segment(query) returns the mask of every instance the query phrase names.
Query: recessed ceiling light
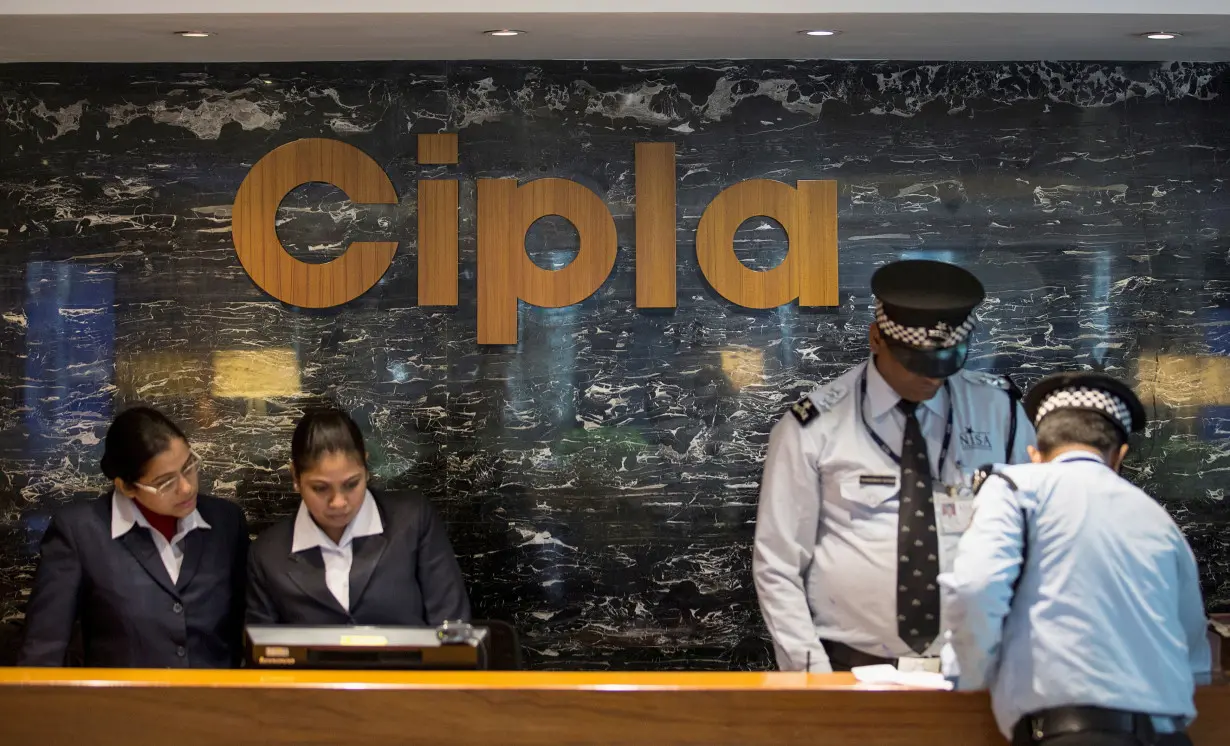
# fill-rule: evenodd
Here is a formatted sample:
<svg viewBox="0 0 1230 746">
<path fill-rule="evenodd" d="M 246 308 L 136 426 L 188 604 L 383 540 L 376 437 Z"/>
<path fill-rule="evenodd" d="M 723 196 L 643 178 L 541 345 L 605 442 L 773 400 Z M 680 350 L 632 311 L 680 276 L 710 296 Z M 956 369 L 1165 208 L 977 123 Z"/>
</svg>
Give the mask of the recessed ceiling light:
<svg viewBox="0 0 1230 746">
<path fill-rule="evenodd" d="M 841 32 L 834 30 L 817 29 L 815 30 L 807 30 L 799 32 L 804 35 L 816 37 L 828 37 L 837 35 Z"/>
<path fill-rule="evenodd" d="M 526 32 L 520 30 L 510 29 L 498 29 L 494 30 L 489 30 L 484 32 L 486 35 L 496 37 L 511 37 L 525 34 Z"/>
<path fill-rule="evenodd" d="M 1149 32 L 1140 35 L 1150 40 L 1174 40 L 1182 35 L 1178 33 L 1172 32 L 1157 31 L 1159 32 Z"/>
<path fill-rule="evenodd" d="M 210 32 L 200 31 L 178 31 L 174 33 L 180 37 L 189 38 L 206 38 L 214 35 Z"/>
</svg>

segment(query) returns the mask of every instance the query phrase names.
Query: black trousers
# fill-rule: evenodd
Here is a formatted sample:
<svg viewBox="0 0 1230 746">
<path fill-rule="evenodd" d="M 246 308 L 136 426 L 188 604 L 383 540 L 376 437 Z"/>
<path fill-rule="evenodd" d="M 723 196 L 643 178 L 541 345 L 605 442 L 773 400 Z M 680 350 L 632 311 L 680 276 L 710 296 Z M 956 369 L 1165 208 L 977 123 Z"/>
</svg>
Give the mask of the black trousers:
<svg viewBox="0 0 1230 746">
<path fill-rule="evenodd" d="M 848 672 L 855 667 L 885 664 L 896 665 L 897 661 L 893 659 L 883 658 L 864 653 L 841 643 L 825 640 L 821 640 L 829 659 L 833 672 Z"/>
</svg>

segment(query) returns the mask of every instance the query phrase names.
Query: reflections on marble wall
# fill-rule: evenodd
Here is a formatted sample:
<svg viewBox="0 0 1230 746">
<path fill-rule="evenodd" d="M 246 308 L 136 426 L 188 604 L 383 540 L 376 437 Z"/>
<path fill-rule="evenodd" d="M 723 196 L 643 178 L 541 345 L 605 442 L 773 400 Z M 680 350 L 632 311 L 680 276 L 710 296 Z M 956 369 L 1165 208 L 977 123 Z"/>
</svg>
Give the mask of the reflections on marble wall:
<svg viewBox="0 0 1230 746">
<path fill-rule="evenodd" d="M 89 445 L 91 424 L 107 421 L 111 414 L 115 345 L 114 296 L 114 272 L 91 272 L 89 268 L 68 262 L 32 261 L 25 265 L 26 297 L 20 317 L 27 330 L 25 350 L 9 352 L 25 359 L 25 383 L 23 387 L 25 432 L 30 441 L 30 452 L 51 455 L 57 453 L 56 442 L 66 421 L 77 423 L 75 436 Z"/>
<path fill-rule="evenodd" d="M 1149 351 L 1142 351 L 1138 364 L 1137 393 L 1145 400 L 1150 400 L 1156 405 L 1171 407 L 1193 406 L 1203 409 L 1210 407 L 1230 406 L 1230 355 L 1176 355 L 1155 351 L 1150 356 Z"/>
<path fill-rule="evenodd" d="M 210 396 L 217 398 L 259 400 L 302 396 L 300 368 L 296 353 L 293 349 L 267 348 L 256 350 L 219 350 L 212 353 L 212 373 Z"/>
<path fill-rule="evenodd" d="M 114 411 L 138 402 L 154 404 L 182 422 L 205 461 L 204 487 L 243 504 L 256 531 L 296 509 L 288 470 L 290 430 L 304 408 L 330 402 L 351 410 L 368 435 L 375 484 L 389 493 L 425 493 L 444 513 L 479 614 L 519 625 L 533 667 L 762 668 L 771 662 L 749 574 L 758 481 L 769 429 L 790 402 L 866 356 L 870 274 L 891 258 L 933 258 L 968 265 L 989 288 L 971 362 L 1029 383 L 1057 366 L 1101 367 L 1138 383 L 1153 417 L 1127 468 L 1183 525 L 1200 559 L 1209 607 L 1229 611 L 1230 339 L 1230 66 L 1218 65 L 765 63 L 717 61 L 702 63 L 397 63 L 183 66 L 0 66 L 0 521 L 0 632 L 19 623 L 41 532 L 53 508 L 100 492 L 99 442 Z M 591 299 L 568 309 L 522 309 L 516 348 L 479 348 L 475 338 L 475 180 L 479 177 L 569 177 L 598 192 L 615 217 L 621 252 L 611 276 Z M 295 257 L 323 262 L 353 240 L 399 240 L 402 248 L 378 287 L 344 308 L 310 312 L 273 302 L 250 282 L 235 257 L 230 237 L 231 201 L 250 164 L 283 142 L 318 136 L 342 138 L 373 156 L 395 181 L 401 204 L 357 207 L 323 184 L 297 188 L 279 210 L 279 235 Z M 755 310 L 734 307 L 712 292 L 696 267 L 694 235 L 702 210 L 725 187 L 748 178 L 835 179 L 839 183 L 840 308 Z M 639 141 L 675 141 L 678 155 L 678 309 L 654 312 L 635 309 L 634 144 Z M 420 177 L 461 179 L 461 303 L 453 310 L 416 305 L 416 182 Z M 748 267 L 771 268 L 785 255 L 785 235 L 772 220 L 754 219 L 737 231 L 735 253 Z M 572 257 L 575 231 L 562 220 L 543 219 L 528 233 L 527 250 L 539 266 L 560 267 Z M 455 167 L 417 166 L 415 133 L 458 131 L 461 163 Z"/>
<path fill-rule="evenodd" d="M 765 379 L 764 370 L 764 351 L 760 349 L 748 348 L 727 348 L 720 351 L 721 366 L 729 384 L 734 390 L 741 390 L 748 386 L 754 386 L 763 384 Z"/>
</svg>

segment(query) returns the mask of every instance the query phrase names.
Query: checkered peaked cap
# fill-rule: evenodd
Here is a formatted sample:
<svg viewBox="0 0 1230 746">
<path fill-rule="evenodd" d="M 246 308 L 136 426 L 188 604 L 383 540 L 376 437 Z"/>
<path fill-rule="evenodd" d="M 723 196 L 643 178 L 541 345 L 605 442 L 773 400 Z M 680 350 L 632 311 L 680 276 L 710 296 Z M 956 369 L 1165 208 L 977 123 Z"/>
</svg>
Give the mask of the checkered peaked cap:
<svg viewBox="0 0 1230 746">
<path fill-rule="evenodd" d="M 986 296 L 983 286 L 972 273 L 955 265 L 929 260 L 905 260 L 888 264 L 877 270 L 871 279 L 871 288 L 876 300 L 876 321 L 885 338 L 922 350 L 950 348 L 967 341 L 975 326 L 974 310 Z"/>
<path fill-rule="evenodd" d="M 1096 412 L 1108 418 L 1126 435 L 1143 429 L 1147 417 L 1143 406 L 1131 388 L 1117 379 L 1103 373 L 1093 372 L 1070 372 L 1051 375 L 1041 380 L 1030 389 L 1023 402 L 1029 416 L 1036 426 L 1050 413 L 1064 409 L 1073 409 Z"/>
</svg>

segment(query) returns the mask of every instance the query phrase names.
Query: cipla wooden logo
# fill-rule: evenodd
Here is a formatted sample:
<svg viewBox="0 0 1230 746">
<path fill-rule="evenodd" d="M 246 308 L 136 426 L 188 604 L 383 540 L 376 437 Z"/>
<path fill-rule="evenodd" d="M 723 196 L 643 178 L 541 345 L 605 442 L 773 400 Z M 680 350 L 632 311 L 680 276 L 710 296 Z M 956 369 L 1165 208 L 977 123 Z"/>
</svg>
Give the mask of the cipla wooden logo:
<svg viewBox="0 0 1230 746">
<path fill-rule="evenodd" d="M 582 185 L 566 179 L 543 178 L 521 184 L 515 179 L 479 179 L 477 184 L 478 242 L 478 343 L 516 344 L 518 301 L 552 309 L 580 302 L 597 290 L 613 270 L 617 251 L 616 223 L 601 197 Z M 798 181 L 796 186 L 756 178 L 724 189 L 705 209 L 696 231 L 698 265 L 713 288 L 728 301 L 749 308 L 772 308 L 797 300 L 801 306 L 837 306 L 838 302 L 836 181 Z M 308 264 L 289 255 L 277 237 L 275 219 L 280 203 L 294 188 L 309 182 L 325 182 L 342 190 L 353 203 L 396 203 L 398 198 L 390 179 L 374 160 L 348 143 L 327 139 L 302 139 L 276 148 L 254 164 L 235 197 L 232 231 L 239 260 L 256 284 L 278 300 L 300 307 L 325 308 L 350 302 L 374 286 L 393 262 L 397 241 L 355 242 L 339 257 L 325 264 Z M 676 307 L 676 172 L 674 143 L 639 143 L 635 145 L 636 189 L 636 306 L 644 308 Z M 418 181 L 418 303 L 423 306 L 450 306 L 458 303 L 458 180 L 427 179 Z M 790 243 L 786 258 L 771 270 L 755 271 L 742 264 L 732 249 L 735 232 L 745 220 L 759 216 L 773 218 L 785 229 Z M 570 220 L 580 237 L 577 255 L 567 266 L 555 271 L 540 268 L 526 255 L 524 238 L 535 221 L 551 214 Z M 456 134 L 419 135 L 419 164 L 456 164 L 458 151 Z"/>
</svg>

